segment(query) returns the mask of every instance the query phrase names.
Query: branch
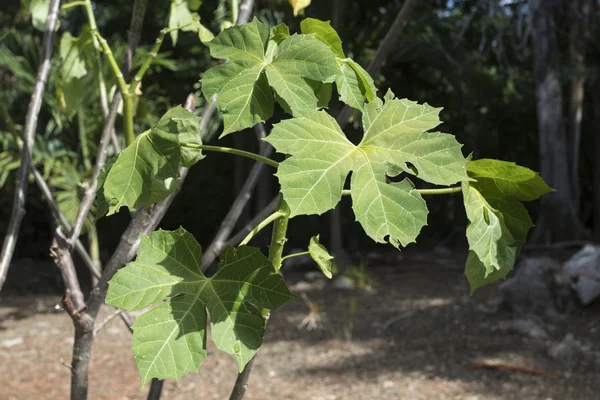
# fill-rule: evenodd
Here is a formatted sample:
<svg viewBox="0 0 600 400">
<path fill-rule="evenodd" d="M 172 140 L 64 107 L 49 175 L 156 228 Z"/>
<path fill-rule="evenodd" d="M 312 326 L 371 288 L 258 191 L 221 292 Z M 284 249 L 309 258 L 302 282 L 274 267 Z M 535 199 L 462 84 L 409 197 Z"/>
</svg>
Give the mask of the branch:
<svg viewBox="0 0 600 400">
<path fill-rule="evenodd" d="M 95 199 L 98 182 L 98 177 L 105 164 L 107 156 L 107 149 L 110 139 L 111 131 L 115 123 L 120 101 L 122 97 L 120 93 L 115 93 L 113 100 L 110 107 L 109 113 L 106 119 L 99 143 L 96 157 L 96 161 L 91 181 L 85 191 L 73 227 L 68 243 L 70 247 L 78 239 L 85 220 Z"/>
<path fill-rule="evenodd" d="M 252 230 L 256 226 L 263 220 L 275 211 L 279 200 L 279 196 L 277 196 L 259 213 L 246 225 L 237 233 L 229 239 L 227 244 L 233 246 L 237 246 Z"/>
<path fill-rule="evenodd" d="M 401 9 L 386 35 L 380 44 L 374 56 L 367 69 L 367 72 L 372 76 L 376 75 L 383 63 L 387 58 L 395 42 L 406 26 L 410 19 L 418 0 L 405 0 L 405 1 Z M 353 108 L 347 105 L 345 105 L 336 119 L 341 128 L 344 129 L 353 113 Z"/>
<path fill-rule="evenodd" d="M 265 165 L 261 162 L 256 162 L 249 174 L 247 179 L 237 196 L 223 221 L 218 231 L 210 245 L 203 255 L 202 264 L 202 270 L 204 271 L 212 265 L 227 245 L 227 241 L 232 232 L 249 200 L 251 199 L 253 191 L 259 181 L 260 177 Z M 263 147 L 262 156 L 269 157 L 273 149 L 271 145 Z M 261 123 L 255 127 L 260 137 L 266 136 L 264 132 L 264 125 Z"/>
<path fill-rule="evenodd" d="M 0 291 L 4 283 L 14 252 L 21 223 L 25 213 L 25 202 L 28 185 L 28 173 L 35 137 L 34 139 L 39 114 L 41 107 L 43 95 L 51 66 L 52 47 L 60 0 L 52 0 L 49 6 L 49 10 L 43 39 L 42 60 L 38 68 L 36 83 L 31 97 L 25 122 L 25 128 L 23 134 L 23 147 L 21 155 L 21 162 L 18 173 L 10 222 L 4 241 L 0 258 Z"/>
</svg>

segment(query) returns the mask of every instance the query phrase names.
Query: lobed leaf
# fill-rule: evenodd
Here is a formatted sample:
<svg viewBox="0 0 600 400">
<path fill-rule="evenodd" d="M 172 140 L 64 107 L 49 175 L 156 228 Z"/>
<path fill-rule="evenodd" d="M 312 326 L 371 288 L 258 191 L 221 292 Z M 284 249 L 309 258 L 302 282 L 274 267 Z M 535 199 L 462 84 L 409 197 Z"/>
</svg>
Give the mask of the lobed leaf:
<svg viewBox="0 0 600 400">
<path fill-rule="evenodd" d="M 330 279 L 332 278 L 332 265 L 331 261 L 334 257 L 330 255 L 326 248 L 319 242 L 319 235 L 311 237 L 308 247 L 308 250 L 311 257 L 317 264 L 325 276 Z"/>
<path fill-rule="evenodd" d="M 143 208 L 162 200 L 175 191 L 179 184 L 179 166 L 189 167 L 203 157 L 199 149 L 190 147 L 196 144 L 201 144 L 198 118 L 180 106 L 168 111 L 152 129 L 139 135 L 133 143 L 125 149 L 112 161 L 112 165 L 103 176 L 99 177 L 98 209 L 107 211 L 107 216 L 118 212 L 121 207 L 125 206 L 132 210 Z"/>
<path fill-rule="evenodd" d="M 226 29 L 208 44 L 212 57 L 229 60 L 229 63 L 209 69 L 202 78 L 202 91 L 207 100 L 215 98 L 216 104 L 224 117 L 224 130 L 222 136 L 250 127 L 269 118 L 273 114 L 274 100 L 271 87 L 283 104 L 294 114 L 307 110 L 315 110 L 319 104 L 319 98 L 310 81 L 321 82 L 332 82 L 338 72 L 335 57 L 329 48 L 311 35 L 296 35 L 290 36 L 286 26 L 277 26 L 271 30 L 255 18 L 251 23 Z"/>
<path fill-rule="evenodd" d="M 155 231 L 149 237 L 143 236 L 137 259 L 119 271 L 110 282 L 106 303 L 127 310 L 141 309 L 165 301 L 141 316 L 133 327 L 133 350 L 143 386 L 152 378 L 177 378 L 198 369 L 206 356 L 206 335 L 207 311 L 210 316 L 211 337 L 217 348 L 235 356 L 241 371 L 262 344 L 265 322 L 258 307 L 273 309 L 294 298 L 287 288 L 282 277 L 275 272 L 271 264 L 259 249 L 243 246 L 236 249 L 228 247 L 222 255 L 219 267 L 215 275 L 208 279 L 201 271 L 201 248 L 191 234 L 181 228 L 176 231 Z"/>
<path fill-rule="evenodd" d="M 461 152 L 461 146 L 451 135 L 425 132 L 439 124 L 438 109 L 408 101 L 395 99 L 391 93 L 386 96 L 386 102 L 375 101 L 367 105 L 363 117 L 365 134 L 360 144 L 356 146 L 348 140 L 335 120 L 323 111 L 307 111 L 298 117 L 276 124 L 271 134 L 265 139 L 280 152 L 291 156 L 280 164 L 277 174 L 283 195 L 291 210 L 291 216 L 306 214 L 320 214 L 335 207 L 340 200 L 344 183 L 348 174 L 352 171 L 351 190 L 354 212 L 366 233 L 377 242 L 389 242 L 397 247 L 413 242 L 426 222 L 427 212 L 426 204 L 408 179 L 398 183 L 391 182 L 388 177 L 406 171 L 432 183 L 449 184 L 469 179 L 466 173 L 466 160 Z"/>
</svg>

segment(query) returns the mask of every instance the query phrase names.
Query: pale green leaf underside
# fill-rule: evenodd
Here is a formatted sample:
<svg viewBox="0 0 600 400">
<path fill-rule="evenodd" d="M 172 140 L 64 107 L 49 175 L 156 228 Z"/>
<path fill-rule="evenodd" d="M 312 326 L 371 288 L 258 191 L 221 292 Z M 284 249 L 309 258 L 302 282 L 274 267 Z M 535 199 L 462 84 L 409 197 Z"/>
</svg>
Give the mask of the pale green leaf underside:
<svg viewBox="0 0 600 400">
<path fill-rule="evenodd" d="M 168 27 L 172 31 L 170 33 L 173 45 L 176 45 L 178 37 L 178 28 L 183 28 L 180 30 L 195 30 L 198 28 L 194 26 L 194 14 L 191 12 L 187 0 L 171 0 L 170 12 L 169 14 Z"/>
<path fill-rule="evenodd" d="M 341 73 L 336 77 L 336 83 L 340 96 L 340 100 L 354 108 L 362 110 L 365 101 L 370 102 L 376 98 L 377 89 L 371 76 L 357 63 L 350 59 L 339 60 Z"/>
<path fill-rule="evenodd" d="M 355 215 L 369 236 L 378 242 L 388 241 L 395 246 L 406 245 L 414 241 L 420 230 L 426 223 L 427 209 L 424 201 L 408 180 L 398 183 L 389 182 L 388 177 L 402 170 L 415 173 L 406 163 L 411 163 L 420 178 L 433 183 L 448 185 L 467 178 L 466 173 L 466 161 L 460 150 L 460 146 L 451 135 L 423 132 L 439 124 L 437 117 L 438 110 L 406 100 L 396 100 L 391 94 L 384 105 L 376 100 L 365 107 L 364 122 L 366 133 L 362 141 L 357 147 L 348 140 L 334 119 L 323 111 L 304 112 L 302 116 L 284 121 L 276 125 L 267 140 L 280 152 L 292 156 L 281 163 L 277 173 L 283 195 L 290 207 L 292 216 L 303 214 L 320 214 L 333 208 L 339 202 L 346 177 L 352 170 L 351 191 Z"/>
<path fill-rule="evenodd" d="M 201 248 L 192 235 L 181 228 L 176 231 L 156 231 L 148 237 L 143 237 L 138 256 L 135 261 L 120 270 L 110 282 L 106 303 L 127 310 L 138 310 L 165 301 L 142 315 L 134 325 L 133 350 L 143 386 L 152 378 L 178 378 L 186 373 L 196 371 L 206 356 L 206 330 L 207 310 L 210 317 L 212 340 L 219 349 L 235 356 L 241 370 L 256 352 L 262 343 L 264 332 L 264 318 L 257 307 L 272 309 L 293 298 L 281 276 L 275 273 L 269 261 L 258 249 L 243 246 L 237 249 L 229 248 L 222 254 L 218 271 L 212 278 L 206 278 L 201 271 Z"/>
<path fill-rule="evenodd" d="M 286 36 L 285 29 L 277 28 L 275 32 L 270 32 L 267 26 L 255 19 L 252 23 L 226 29 L 208 44 L 212 57 L 230 60 L 227 64 L 215 67 L 207 71 L 202 80 L 204 96 L 210 101 L 216 94 L 216 104 L 224 116 L 224 135 L 250 127 L 272 116 L 274 102 L 271 88 L 279 95 L 294 114 L 306 110 L 317 109 L 318 97 L 307 80 L 322 82 L 332 82 L 338 72 L 335 57 L 329 48 L 311 35 L 300 35 Z M 271 33 L 274 39 L 270 41 Z"/>
<path fill-rule="evenodd" d="M 311 257 L 317 264 L 325 276 L 330 279 L 332 278 L 332 262 L 333 256 L 330 255 L 327 250 L 319 241 L 319 235 L 311 237 L 308 247 L 308 250 Z"/>
<path fill-rule="evenodd" d="M 480 238 L 477 247 L 472 247 L 466 265 L 466 274 L 471 286 L 471 292 L 484 285 L 505 277 L 512 270 L 515 257 L 525 242 L 529 231 L 534 226 L 522 201 L 533 200 L 552 190 L 536 172 L 509 162 L 490 159 L 483 159 L 468 162 L 468 175 L 475 180 L 463 187 L 467 212 L 471 223 L 467 231 L 467 235 L 470 244 Z M 484 211 L 484 220 L 479 219 L 475 224 L 471 219 Z M 489 228 L 484 230 L 486 222 Z M 489 240 L 490 244 L 485 244 L 485 240 Z"/>
<path fill-rule="evenodd" d="M 464 205 L 469 223 L 467 230 L 467 238 L 469 245 L 469 249 L 474 252 L 483 265 L 485 270 L 484 278 L 495 271 L 506 271 L 511 269 L 514 264 L 516 255 L 517 245 L 504 220 L 504 216 L 490 205 L 477 189 L 476 189 L 464 181 L 463 186 Z"/>
<path fill-rule="evenodd" d="M 135 141 L 117 156 L 112 167 L 108 170 L 103 185 L 99 186 L 99 195 L 100 201 L 108 204 L 108 215 L 118 212 L 121 207 L 125 206 L 132 210 L 143 208 L 162 200 L 178 188 L 179 182 L 179 166 L 190 166 L 203 157 L 200 150 L 180 146 L 184 144 L 201 144 L 198 118 L 181 107 L 175 107 L 167 112 L 151 130 L 138 136 Z"/>
</svg>

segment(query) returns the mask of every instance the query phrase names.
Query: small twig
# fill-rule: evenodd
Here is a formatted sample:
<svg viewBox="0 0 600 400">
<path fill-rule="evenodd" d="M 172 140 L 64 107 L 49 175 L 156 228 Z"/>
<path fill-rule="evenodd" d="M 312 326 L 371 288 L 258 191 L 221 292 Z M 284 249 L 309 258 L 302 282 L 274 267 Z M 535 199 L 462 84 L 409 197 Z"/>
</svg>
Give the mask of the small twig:
<svg viewBox="0 0 600 400">
<path fill-rule="evenodd" d="M 481 362 L 473 363 L 467 366 L 468 369 L 501 369 L 529 374 L 533 375 L 549 377 L 555 376 L 552 373 L 545 371 L 532 368 L 523 367 L 517 365 L 499 362 L 491 361 L 485 361 Z"/>
<path fill-rule="evenodd" d="M 106 119 L 99 143 L 94 170 L 91 181 L 88 187 L 84 192 L 80 207 L 77 214 L 69 240 L 69 245 L 72 246 L 78 239 L 87 216 L 95 199 L 98 182 L 98 177 L 105 164 L 107 156 L 107 149 L 110 138 L 110 135 L 115 123 L 120 101 L 122 97 L 120 93 L 115 93 L 108 115 Z"/>
<path fill-rule="evenodd" d="M 38 118 L 41 107 L 43 95 L 50 70 L 54 35 L 58 12 L 60 5 L 60 0 L 51 0 L 43 40 L 41 62 L 38 68 L 35 87 L 28 108 L 23 135 L 23 148 L 21 154 L 21 164 L 18 172 L 11 217 L 8 229 L 4 241 L 0 258 L 0 290 L 2 289 L 14 252 L 22 220 L 25 214 L 25 201 L 27 193 L 29 166 L 32 161 L 31 155 L 33 148 Z"/>
<path fill-rule="evenodd" d="M 102 321 L 95 326 L 94 331 L 94 336 L 96 336 L 100 330 L 101 330 L 113 319 L 121 314 L 121 310 L 117 309 Z"/>
</svg>

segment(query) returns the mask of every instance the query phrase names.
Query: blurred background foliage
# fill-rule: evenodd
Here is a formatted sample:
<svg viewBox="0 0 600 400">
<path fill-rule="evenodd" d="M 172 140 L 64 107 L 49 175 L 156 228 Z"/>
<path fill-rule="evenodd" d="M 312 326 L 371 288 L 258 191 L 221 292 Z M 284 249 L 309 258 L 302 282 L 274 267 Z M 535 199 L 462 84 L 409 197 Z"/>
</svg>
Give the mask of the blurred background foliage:
<svg viewBox="0 0 600 400">
<path fill-rule="evenodd" d="M 454 134 L 464 146 L 465 155 L 503 159 L 540 171 L 539 144 L 530 1 L 510 0 L 428 0 L 420 2 L 407 28 L 395 42 L 389 58 L 375 78 L 381 97 L 389 88 L 397 95 L 443 108 L 441 130 Z M 55 44 L 52 74 L 45 94 L 36 137 L 35 164 L 51 184 L 63 211 L 71 218 L 78 204 L 80 184 L 88 175 L 103 122 L 96 79 L 100 73 L 109 89 L 116 84 L 105 62 L 101 69 L 91 59 L 86 61 L 86 72 L 75 83 L 65 81 L 59 56 L 60 37 L 67 31 L 76 38 L 87 31 L 87 20 L 82 6 L 61 11 L 59 34 Z M 20 137 L 40 55 L 41 33 L 32 26 L 31 17 L 19 0 L 4 0 L 0 8 L 0 222 L 0 235 L 4 234 L 10 214 L 15 171 L 19 164 Z M 253 15 L 269 25 L 286 22 L 294 33 L 305 16 L 331 21 L 343 40 L 345 53 L 366 67 L 403 3 L 397 0 L 345 0 L 313 1 L 303 14 L 295 17 L 288 0 L 256 0 Z M 192 168 L 184 188 L 161 225 L 168 230 L 182 225 L 207 247 L 252 164 L 220 154 L 212 154 Z M 216 63 L 194 33 L 180 31 L 176 47 L 168 37 L 145 80 L 136 114 L 136 132 L 144 131 L 170 107 L 184 102 L 189 92 L 197 92 L 197 114 L 201 114 L 206 102 L 200 97 L 200 74 Z M 569 35 L 573 22 L 566 17 L 570 0 L 564 0 L 556 14 L 561 84 L 566 94 L 574 72 L 586 76 L 581 142 L 579 218 L 588 232 L 600 228 L 594 225 L 594 192 L 598 157 L 598 94 L 600 51 L 594 23 L 584 37 L 586 56 L 583 70 L 574 71 L 568 62 L 570 47 Z M 466 223 L 460 195 L 427 199 L 431 214 L 417 248 L 428 249 L 435 245 L 466 246 L 463 233 Z M 52 226 L 39 190 L 32 184 L 28 192 L 27 209 L 15 257 L 47 258 Z M 99 30 L 122 60 L 131 12 L 131 2 L 105 0 L 93 2 Z M 170 1 L 151 1 L 143 27 L 142 43 L 134 61 L 134 68 L 143 60 L 158 33 L 167 24 Z M 354 251 L 392 250 L 372 243 L 354 220 L 348 198 L 342 201 L 343 246 Z M 328 243 L 327 216 L 296 218 L 290 232 L 291 247 L 306 247 L 309 235 L 320 232 L 324 243 Z M 130 216 L 125 212 L 98 222 L 101 255 L 106 257 L 116 244 Z M 203 24 L 216 34 L 231 16 L 228 0 L 204 0 L 198 10 Z M 277 181 L 265 175 L 265 183 L 260 186 L 240 224 L 247 222 L 277 192 Z M 253 131 L 228 136 L 221 144 L 259 150 Z M 360 118 L 356 115 L 346 131 L 353 140 L 360 137 Z M 329 111 L 335 116 L 343 106 L 334 96 Z M 598 4 L 592 0 L 592 21 L 597 19 Z M 286 116 L 280 109 L 270 124 Z M 539 204 L 530 205 L 535 220 Z M 216 132 L 221 129 L 218 120 L 210 126 Z"/>
</svg>

